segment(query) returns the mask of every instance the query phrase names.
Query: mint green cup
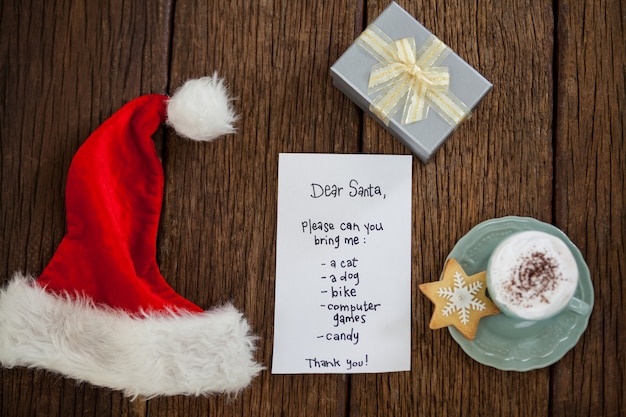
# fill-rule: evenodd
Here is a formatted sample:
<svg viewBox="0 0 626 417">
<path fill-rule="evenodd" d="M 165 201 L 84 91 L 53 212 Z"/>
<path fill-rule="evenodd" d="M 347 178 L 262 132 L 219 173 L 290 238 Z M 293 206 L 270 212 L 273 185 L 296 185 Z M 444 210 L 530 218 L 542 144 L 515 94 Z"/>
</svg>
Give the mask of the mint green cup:
<svg viewBox="0 0 626 417">
<path fill-rule="evenodd" d="M 574 296 L 578 285 L 579 275 L 576 260 L 567 245 L 559 237 L 538 230 L 524 230 L 508 236 L 497 245 L 489 258 L 487 266 L 487 284 L 489 296 L 503 314 L 518 320 L 539 321 L 552 318 L 566 310 L 570 310 L 580 315 L 588 315 L 591 309 L 590 305 Z"/>
</svg>

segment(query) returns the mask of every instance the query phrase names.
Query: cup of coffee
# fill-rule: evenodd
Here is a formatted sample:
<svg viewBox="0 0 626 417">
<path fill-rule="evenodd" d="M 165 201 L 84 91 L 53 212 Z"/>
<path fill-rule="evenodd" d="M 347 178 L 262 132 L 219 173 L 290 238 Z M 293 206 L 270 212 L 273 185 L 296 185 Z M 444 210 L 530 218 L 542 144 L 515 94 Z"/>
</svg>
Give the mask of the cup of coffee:
<svg viewBox="0 0 626 417">
<path fill-rule="evenodd" d="M 559 237 L 540 231 L 529 230 L 516 233 L 506 238 L 495 248 L 488 262 L 487 275 L 487 287 L 492 300 L 505 315 L 518 319 L 533 321 L 548 319 L 568 309 L 582 315 L 588 314 L 591 307 L 583 301 L 574 297 L 578 285 L 579 273 L 576 260 L 567 245 Z"/>
</svg>

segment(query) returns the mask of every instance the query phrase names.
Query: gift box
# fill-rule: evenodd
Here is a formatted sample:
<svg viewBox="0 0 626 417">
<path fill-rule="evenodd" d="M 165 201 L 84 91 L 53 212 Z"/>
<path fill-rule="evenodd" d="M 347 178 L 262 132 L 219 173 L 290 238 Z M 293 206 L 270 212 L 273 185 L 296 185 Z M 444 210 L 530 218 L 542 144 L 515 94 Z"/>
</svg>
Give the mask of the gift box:
<svg viewBox="0 0 626 417">
<path fill-rule="evenodd" d="M 388 6 L 331 67 L 331 73 L 334 85 L 362 109 L 373 117 L 423 161 L 427 161 L 474 108 L 493 85 L 431 33 L 402 8 L 394 2 Z"/>
</svg>

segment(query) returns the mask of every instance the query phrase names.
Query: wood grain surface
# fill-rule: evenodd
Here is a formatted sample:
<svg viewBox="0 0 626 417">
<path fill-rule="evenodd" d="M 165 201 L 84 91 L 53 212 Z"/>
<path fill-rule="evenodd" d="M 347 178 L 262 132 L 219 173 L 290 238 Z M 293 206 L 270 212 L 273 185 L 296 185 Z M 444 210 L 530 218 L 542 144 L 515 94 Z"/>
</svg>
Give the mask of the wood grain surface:
<svg viewBox="0 0 626 417">
<path fill-rule="evenodd" d="M 0 370 L 0 417 L 164 416 L 626 416 L 626 196 L 626 3 L 622 0 L 499 1 L 495 0 L 399 0 L 401 5 L 495 85 L 492 91 L 428 163 L 413 159 L 412 297 L 412 372 L 348 375 L 272 375 L 265 370 L 238 397 L 166 397 L 131 401 L 117 392 L 69 380 L 47 371 L 18 368 Z M 245 313 L 259 339 L 257 358 L 269 368 L 272 362 L 278 153 L 283 152 L 369 153 L 407 154 L 411 153 L 332 85 L 328 69 L 389 1 L 199 0 L 110 1 L 64 0 L 3 0 L 0 4 L 0 278 L 5 283 L 16 270 L 38 275 L 49 261 L 65 232 L 64 189 L 71 158 L 90 133 L 128 100 L 145 93 L 172 92 L 186 79 L 217 72 L 225 78 L 240 116 L 236 134 L 207 145 L 188 142 L 164 128 L 155 137 L 165 171 L 165 191 L 158 243 L 158 261 L 164 276 L 176 291 L 205 309 L 229 300 Z M 531 216 L 563 229 L 581 250 L 589 266 L 595 291 L 595 306 L 588 328 L 577 345 L 554 366 L 529 372 L 504 372 L 479 364 L 466 355 L 446 331 L 427 328 L 432 307 L 416 286 L 438 278 L 445 258 L 458 239 L 483 220 L 507 215 Z"/>
</svg>

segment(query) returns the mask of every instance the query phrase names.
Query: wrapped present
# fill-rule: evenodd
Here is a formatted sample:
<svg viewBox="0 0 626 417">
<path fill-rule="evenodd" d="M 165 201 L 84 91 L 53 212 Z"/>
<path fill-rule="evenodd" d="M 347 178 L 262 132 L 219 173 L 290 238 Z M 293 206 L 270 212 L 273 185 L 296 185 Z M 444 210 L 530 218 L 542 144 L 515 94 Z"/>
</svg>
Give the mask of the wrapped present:
<svg viewBox="0 0 626 417">
<path fill-rule="evenodd" d="M 393 1 L 330 68 L 334 85 L 379 122 L 423 161 L 427 161 L 459 125 L 492 87 L 491 83 Z"/>
</svg>

